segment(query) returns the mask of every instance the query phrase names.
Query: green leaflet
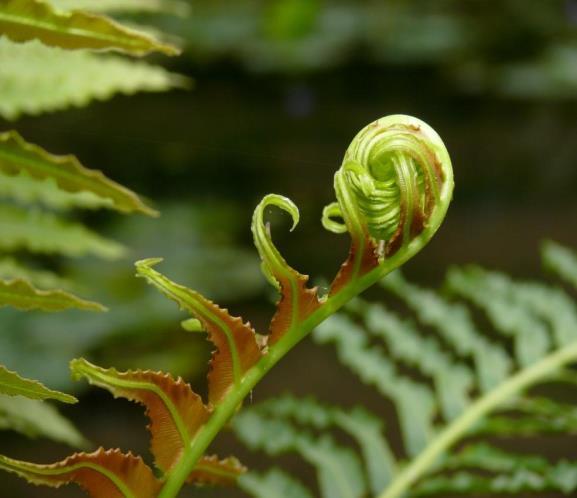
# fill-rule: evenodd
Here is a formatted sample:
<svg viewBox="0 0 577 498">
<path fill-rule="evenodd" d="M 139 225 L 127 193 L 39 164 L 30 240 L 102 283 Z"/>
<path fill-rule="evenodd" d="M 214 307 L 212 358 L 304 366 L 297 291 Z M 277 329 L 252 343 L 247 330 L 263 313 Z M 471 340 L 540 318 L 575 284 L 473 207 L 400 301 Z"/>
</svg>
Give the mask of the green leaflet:
<svg viewBox="0 0 577 498">
<path fill-rule="evenodd" d="M 468 299 L 485 310 L 489 318 L 495 326 L 496 330 L 508 336 L 513 338 L 515 346 L 515 356 L 521 366 L 527 366 L 545 355 L 551 345 L 547 328 L 536 317 L 533 310 L 516 299 L 512 291 L 513 286 L 509 279 L 503 275 L 495 272 L 489 272 L 474 266 L 469 266 L 464 268 L 452 268 L 447 275 L 447 286 L 453 292 Z"/>
<path fill-rule="evenodd" d="M 130 453 L 124 454 L 117 450 L 110 450 L 106 451 L 101 448 L 92 453 L 77 453 L 59 462 L 51 464 L 37 464 L 16 460 L 0 455 L 0 468 L 6 471 L 14 473 L 24 478 L 30 483 L 49 486 L 57 488 L 63 485 L 75 482 L 81 486 L 94 498 L 155 498 L 161 486 L 160 482 L 154 475 L 151 469 L 144 463 L 140 457 L 135 457 Z"/>
<path fill-rule="evenodd" d="M 58 288 L 68 288 L 72 287 L 71 282 L 50 271 L 29 268 L 23 265 L 14 259 L 9 257 L 0 258 L 0 280 L 26 280 L 32 284 L 43 289 Z"/>
<path fill-rule="evenodd" d="M 258 474 L 254 472 L 247 473 L 239 478 L 239 487 L 256 498 L 313 498 L 313 494 L 299 482 L 279 469 L 273 469 L 264 474 Z"/>
<path fill-rule="evenodd" d="M 149 215 L 159 215 L 156 211 L 144 204 L 138 196 L 133 192 L 106 177 L 102 172 L 85 168 L 76 157 L 71 155 L 61 156 L 52 154 L 38 146 L 27 142 L 15 131 L 0 133 L 0 171 L 7 175 L 14 177 L 25 173 L 27 177 L 39 180 L 48 180 L 60 189 L 72 194 L 81 193 L 90 193 L 102 200 L 102 204 L 126 213 L 137 211 Z M 52 192 L 52 197 L 44 196 L 45 202 L 54 197 Z"/>
<path fill-rule="evenodd" d="M 2 234 L 0 238 L 0 249 L 7 251 L 12 251 L 20 249 L 27 249 L 33 252 L 49 254 L 60 254 L 77 257 L 87 255 L 93 255 L 108 259 L 116 259 L 122 257 L 125 252 L 124 247 L 117 243 L 104 238 L 80 224 L 64 220 L 52 213 L 33 210 L 30 211 L 13 206 L 0 206 L 0 230 Z"/>
<path fill-rule="evenodd" d="M 185 1 L 171 0 L 49 0 L 49 3 L 60 10 L 84 10 L 92 12 L 164 12 L 179 15 L 185 15 L 190 12 L 190 7 Z"/>
<path fill-rule="evenodd" d="M 44 290 L 36 289 L 31 283 L 24 279 L 6 280 L 0 280 L 0 308 L 4 306 L 10 306 L 22 310 L 32 310 L 34 309 L 53 312 L 57 311 L 61 311 L 72 308 L 90 311 L 106 311 L 105 307 L 98 303 L 82 299 L 65 291 L 59 290 Z"/>
<path fill-rule="evenodd" d="M 137 275 L 143 278 L 165 295 L 174 301 L 183 309 L 190 313 L 201 322 L 202 329 L 207 331 L 209 340 L 217 347 L 210 363 L 211 367 L 208 375 L 209 387 L 209 399 L 212 404 L 218 404 L 221 400 L 231 389 L 239 387 L 246 372 L 259 361 L 262 355 L 254 329 L 240 318 L 231 316 L 227 310 L 220 307 L 197 292 L 174 282 L 152 268 L 162 259 L 146 259 L 136 263 Z"/>
<path fill-rule="evenodd" d="M 445 460 L 444 467 L 448 469 L 463 469 L 449 476 L 445 475 L 440 475 L 429 478 L 415 489 L 411 496 L 424 496 L 463 493 L 471 494 L 476 493 L 502 493 L 513 494 L 555 491 L 567 494 L 577 489 L 577 466 L 576 462 L 561 461 L 554 464 L 541 457 L 507 452 L 485 444 L 472 445 L 457 453 L 452 455 Z"/>
<path fill-rule="evenodd" d="M 108 100 L 116 94 L 130 95 L 142 91 L 164 91 L 176 87 L 189 86 L 189 80 L 169 72 L 162 68 L 139 61 L 135 61 L 113 56 L 102 56 L 85 51 L 69 51 L 45 46 L 36 41 L 20 44 L 13 43 L 3 38 L 0 41 L 0 63 L 2 67 L 0 74 L 0 92 L 3 97 L 0 101 L 0 115 L 12 120 L 23 114 L 37 114 L 72 107 L 85 106 L 93 100 Z"/>
<path fill-rule="evenodd" d="M 447 353 L 443 349 L 442 345 L 434 338 L 421 336 L 412 322 L 402 320 L 398 316 L 379 305 L 368 305 L 360 314 L 364 319 L 367 331 L 384 341 L 392 357 L 416 368 L 433 379 L 444 418 L 450 420 L 462 413 L 469 402 L 469 393 L 473 386 L 473 377 L 467 365 L 456 361 Z"/>
<path fill-rule="evenodd" d="M 547 241 L 542 246 L 542 255 L 545 267 L 553 272 L 564 280 L 571 284 L 575 288 L 577 288 L 577 255 L 574 251 L 555 242 L 551 241 Z"/>
<path fill-rule="evenodd" d="M 373 493 L 378 493 L 389 483 L 396 472 L 396 463 L 383 433 L 383 423 L 378 417 L 359 407 L 347 411 L 335 407 L 323 405 L 311 398 L 297 398 L 285 395 L 246 409 L 240 416 L 241 418 L 246 414 L 253 414 L 264 419 L 273 420 L 278 420 L 283 424 L 300 426 L 326 432 L 332 428 L 337 428 L 352 437 L 360 448 L 365 466 L 367 471 L 368 483 Z M 233 422 L 233 428 L 238 431 L 241 438 L 251 440 L 253 436 L 244 434 L 242 421 L 239 425 Z M 298 445 L 294 450 L 299 451 Z"/>
<path fill-rule="evenodd" d="M 66 403 L 75 403 L 78 401 L 73 396 L 49 389 L 42 385 L 40 382 L 23 378 L 14 372 L 10 371 L 4 367 L 0 365 L 0 393 L 12 396 L 23 396 L 27 398 L 39 400 L 54 399 Z"/>
<path fill-rule="evenodd" d="M 398 295 L 410 308 L 424 325 L 432 326 L 442 339 L 450 344 L 458 357 L 464 359 L 471 358 L 475 366 L 475 371 L 480 389 L 484 392 L 488 392 L 503 381 L 510 373 L 512 366 L 512 362 L 505 350 L 482 335 L 474 323 L 468 308 L 461 303 L 448 301 L 436 292 L 427 289 L 423 289 L 405 280 L 400 272 L 396 272 L 381 281 L 384 288 Z"/>
<path fill-rule="evenodd" d="M 0 172 L 0 197 L 7 200 L 12 200 L 21 205 L 41 205 L 59 211 L 70 210 L 74 208 L 88 209 L 111 208 L 113 204 L 110 199 L 104 198 L 87 191 L 72 193 L 61 190 L 57 185 L 54 179 L 48 178 L 44 180 L 36 180 L 23 170 L 19 175 L 11 176 Z"/>
<path fill-rule="evenodd" d="M 46 45 L 70 49 L 114 50 L 135 55 L 143 55 L 155 51 L 162 52 L 168 55 L 175 55 L 179 53 L 176 47 L 163 43 L 144 33 L 123 26 L 104 16 L 80 12 L 63 12 L 53 9 L 50 5 L 40 0 L 5 0 L 0 5 L 0 31 L 7 37 L 16 42 L 23 42 L 37 39 Z"/>
<path fill-rule="evenodd" d="M 148 427 L 152 436 L 151 452 L 154 456 L 157 467 L 163 471 L 168 472 L 194 438 L 199 429 L 209 416 L 209 412 L 198 395 L 193 392 L 190 386 L 181 379 L 174 380 L 170 375 L 157 372 L 138 370 L 134 371 L 120 372 L 115 369 L 104 369 L 91 364 L 83 359 L 75 359 L 69 364 L 74 379 L 86 378 L 90 383 L 108 390 L 116 397 L 122 397 L 141 404 L 146 407 L 150 423 Z"/>
<path fill-rule="evenodd" d="M 20 396 L 12 397 L 0 394 L 0 429 L 8 429 L 16 431 L 33 438 L 44 437 L 76 447 L 84 447 L 88 444 L 85 439 L 78 431 L 69 420 L 62 416 L 53 406 L 40 400 L 28 399 Z"/>
<path fill-rule="evenodd" d="M 340 360 L 366 383 L 374 386 L 381 394 L 394 400 L 399 411 L 399 421 L 406 450 L 413 457 L 426 447 L 434 435 L 433 422 L 437 409 L 434 394 L 428 386 L 416 382 L 398 371 L 394 362 L 389 359 L 383 349 L 371 345 L 369 340 L 363 329 L 350 319 L 341 313 L 330 317 L 315 330 L 314 337 L 320 344 L 334 343 Z"/>
</svg>

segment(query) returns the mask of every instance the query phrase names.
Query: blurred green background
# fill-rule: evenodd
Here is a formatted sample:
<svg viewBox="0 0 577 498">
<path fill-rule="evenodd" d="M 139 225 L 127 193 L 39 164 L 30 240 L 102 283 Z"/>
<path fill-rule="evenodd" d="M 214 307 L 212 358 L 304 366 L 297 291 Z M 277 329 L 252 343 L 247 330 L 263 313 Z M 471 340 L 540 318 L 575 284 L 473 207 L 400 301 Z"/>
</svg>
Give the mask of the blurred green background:
<svg viewBox="0 0 577 498">
<path fill-rule="evenodd" d="M 335 199 L 331 180 L 351 139 L 367 122 L 392 113 L 413 114 L 437 129 L 452 155 L 456 181 L 455 199 L 445 224 L 427 248 L 406 266 L 406 273 L 420 284 L 438 285 L 448 265 L 475 262 L 525 278 L 541 276 L 538 246 L 547 237 L 577 248 L 577 1 L 384 0 L 370 1 L 270 0 L 266 2 L 204 0 L 192 3 L 184 16 L 150 14 L 129 20 L 154 25 L 181 40 L 185 55 L 162 64 L 195 80 L 193 90 L 118 98 L 84 108 L 18 120 L 17 127 L 24 136 L 54 152 L 74 152 L 85 163 L 150 198 L 163 215 L 157 220 L 137 216 L 124 219 L 107 213 L 90 214 L 85 220 L 132 249 L 127 259 L 113 263 L 92 260 L 54 261 L 84 286 L 84 295 L 102 300 L 112 311 L 102 315 L 70 312 L 53 315 L 0 310 L 0 361 L 23 374 L 80 395 L 83 402 L 64 411 L 95 444 L 135 451 L 149 458 L 142 409 L 68 379 L 67 362 L 80 354 L 104 366 L 165 369 L 188 378 L 199 392 L 205 392 L 204 374 L 210 350 L 203 338 L 183 332 L 178 322 L 185 317 L 175 305 L 134 277 L 133 260 L 164 256 L 162 271 L 249 319 L 260 330 L 266 329 L 274 297 L 260 273 L 250 234 L 251 211 L 265 193 L 286 194 L 301 208 L 301 225 L 290 235 L 285 218 L 273 219 L 274 238 L 289 262 L 321 284 L 329 280 L 346 254 L 348 241 L 321 229 L 321 207 Z M 305 341 L 253 392 L 254 402 L 276 393 L 314 394 L 324 401 L 345 404 L 364 403 L 379 414 L 388 408 L 340 366 L 331 352 Z M 70 453 L 65 446 L 2 432 L 3 453 L 39 461 L 51 461 Z M 57 491 L 29 486 L 10 475 L 0 474 L 1 496 L 12 498 L 84 497 L 75 486 Z M 260 464 L 225 433 L 215 444 L 220 453 L 234 452 L 250 463 Z M 242 496 L 235 491 L 187 490 L 182 496 Z M 312 472 L 288 457 L 280 461 L 308 477 Z M 555 451 L 570 451 L 561 441 Z"/>
</svg>

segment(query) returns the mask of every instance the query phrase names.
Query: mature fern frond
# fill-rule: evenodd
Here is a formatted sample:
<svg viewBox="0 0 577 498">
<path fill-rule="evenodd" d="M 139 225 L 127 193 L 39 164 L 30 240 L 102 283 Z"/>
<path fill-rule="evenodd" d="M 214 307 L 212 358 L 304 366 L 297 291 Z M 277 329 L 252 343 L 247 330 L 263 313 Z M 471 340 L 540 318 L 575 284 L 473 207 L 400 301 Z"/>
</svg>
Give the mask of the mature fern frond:
<svg viewBox="0 0 577 498">
<path fill-rule="evenodd" d="M 383 423 L 378 417 L 359 407 L 349 410 L 323 405 L 311 398 L 300 399 L 285 395 L 285 396 L 267 401 L 238 415 L 233 423 L 237 435 L 248 445 L 256 449 L 264 449 L 273 454 L 289 451 L 302 451 L 301 444 L 291 437 L 302 437 L 297 427 L 304 428 L 308 431 L 327 431 L 333 428 L 339 429 L 352 438 L 360 449 L 365 466 L 370 489 L 376 493 L 385 487 L 396 471 L 396 461 L 383 435 Z M 332 490 L 323 487 L 323 496 L 354 496 L 346 491 L 346 485 L 340 490 L 331 495 Z M 322 463 L 309 459 L 310 463 L 316 466 L 320 474 L 322 470 Z M 356 480 L 364 479 L 361 472 L 356 474 Z"/>
<path fill-rule="evenodd" d="M 20 44 L 16 44 L 4 39 L 0 39 L 0 92 L 3 97 L 0 102 L 0 115 L 8 119 L 14 119 L 23 114 L 37 114 L 62 109 L 73 106 L 77 107 L 86 105 L 93 100 L 106 100 L 117 94 L 125 94 L 129 95 L 142 91 L 163 91 L 176 87 L 188 86 L 188 79 L 171 73 L 160 67 L 115 56 L 103 56 L 84 51 L 68 51 L 51 47 L 46 47 L 36 41 Z"/>
<path fill-rule="evenodd" d="M 23 190 L 25 196 L 40 199 L 48 204 L 52 202 L 58 205 L 71 205 L 76 200 L 91 207 L 106 206 L 126 213 L 139 212 L 149 215 L 159 214 L 149 207 L 133 192 L 108 178 L 101 172 L 85 168 L 76 157 L 71 155 L 55 155 L 34 144 L 27 142 L 15 131 L 0 133 L 0 172 L 4 175 L 21 179 L 13 191 L 8 187 L 2 187 L 4 192 L 20 195 Z M 77 196 L 62 197 L 57 194 L 58 189 L 67 194 L 77 194 Z M 80 197 L 80 194 L 92 194 L 88 197 Z M 39 182 L 34 189 L 32 180 Z"/>
<path fill-rule="evenodd" d="M 517 282 L 502 274 L 471 266 L 451 269 L 447 275 L 445 287 L 454 297 L 464 298 L 477 308 L 472 313 L 465 303 L 448 299 L 433 291 L 420 288 L 396 273 L 383 281 L 383 287 L 400 299 L 428 329 L 422 331 L 416 322 L 405 319 L 381 305 L 357 299 L 347 307 L 347 312 L 332 316 L 317 328 L 314 335 L 320 343 L 334 343 L 340 361 L 395 404 L 407 463 L 403 463 L 391 454 L 378 418 L 364 412 L 364 423 L 339 408 L 324 406 L 312 401 L 287 397 L 271 400 L 245 410 L 234 423 L 235 432 L 250 447 L 274 455 L 287 451 L 297 452 L 310 462 L 299 442 L 302 437 L 310 441 L 332 440 L 335 428 L 349 435 L 363 454 L 364 473 L 360 473 L 375 497 L 471 495 L 479 493 L 504 493 L 515 495 L 553 491 L 568 493 L 577 490 L 577 462 L 564 461 L 552 463 L 538 454 L 507 453 L 496 446 L 499 437 L 543 437 L 549 434 L 577 434 L 577 408 L 554 399 L 533 394 L 531 387 L 554 380 L 577 386 L 577 373 L 567 367 L 577 362 L 577 306 L 561 288 L 530 282 Z M 563 247 L 549 244 L 546 251 L 547 264 L 570 281 L 577 266 L 575 255 Z M 493 327 L 493 339 L 481 333 L 476 324 L 479 310 Z M 328 495 L 321 481 L 322 496 L 347 496 L 362 498 L 361 486 L 353 492 L 330 490 L 334 495 Z M 472 441 L 491 435 L 492 445 Z M 260 496 L 249 485 L 246 490 L 254 496 Z"/>
<path fill-rule="evenodd" d="M 135 55 L 144 55 L 154 51 L 162 52 L 168 55 L 175 55 L 179 53 L 177 48 L 163 43 L 144 33 L 123 26 L 104 16 L 77 11 L 67 12 L 54 9 L 50 4 L 40 0 L 4 0 L 0 5 L 0 30 L 3 35 L 16 42 L 24 42 L 34 40 L 38 40 L 46 45 L 70 49 L 115 50 Z"/>
<path fill-rule="evenodd" d="M 336 443 L 334 439 L 327 435 L 316 437 L 309 431 L 300 430 L 292 425 L 289 421 L 278 418 L 271 419 L 255 410 L 248 410 L 235 419 L 234 426 L 244 443 L 252 449 L 261 449 L 272 455 L 277 455 L 291 451 L 299 453 L 308 462 L 315 467 L 321 491 L 323 498 L 357 498 L 364 495 L 367 489 L 360 460 L 352 450 Z"/>
</svg>

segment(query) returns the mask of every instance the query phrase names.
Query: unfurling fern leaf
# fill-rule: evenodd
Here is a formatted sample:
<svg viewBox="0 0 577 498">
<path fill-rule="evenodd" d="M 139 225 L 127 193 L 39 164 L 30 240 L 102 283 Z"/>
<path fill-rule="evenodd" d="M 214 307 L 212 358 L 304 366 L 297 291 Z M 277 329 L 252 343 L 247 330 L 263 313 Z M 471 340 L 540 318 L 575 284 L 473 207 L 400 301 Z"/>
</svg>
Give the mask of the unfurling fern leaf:
<svg viewBox="0 0 577 498">
<path fill-rule="evenodd" d="M 321 470 L 320 462 L 312 461 L 298 442 L 304 437 L 314 442 L 334 438 L 336 429 L 353 437 L 354 447 L 339 447 L 339 452 L 359 451 L 365 469 L 357 471 L 355 479 L 364 478 L 376 498 L 387 498 L 459 495 L 464 496 L 486 493 L 503 493 L 520 496 L 551 491 L 574 493 L 577 489 L 577 461 L 550 462 L 536 451 L 533 455 L 506 452 L 497 447 L 499 437 L 544 437 L 548 434 L 577 434 L 577 408 L 554 399 L 534 394 L 531 387 L 553 381 L 577 385 L 577 374 L 568 367 L 577 362 L 577 306 L 561 288 L 530 282 L 516 282 L 502 274 L 475 267 L 453 268 L 448 272 L 445 287 L 452 296 L 464 298 L 483 313 L 503 340 L 513 342 L 513 354 L 509 353 L 504 344 L 481 333 L 468 306 L 412 284 L 397 272 L 383 280 L 383 287 L 400 299 L 414 312 L 421 323 L 433 329 L 435 334 L 423 332 L 415 321 L 403 318 L 382 305 L 356 299 L 347 306 L 347 312 L 332 316 L 316 329 L 314 336 L 321 343 L 334 343 L 340 361 L 394 403 L 404 445 L 405 463 L 394 457 L 387 444 L 387 435 L 376 416 L 364 413 L 365 423 L 359 424 L 341 408 L 324 406 L 310 400 L 285 397 L 270 400 L 245 410 L 234 422 L 234 431 L 248 447 L 274 455 L 288 451 L 297 453 Z M 574 253 L 560 246 L 549 244 L 546 251 L 547 264 L 570 281 L 577 259 Z M 319 488 L 323 498 L 367 496 L 357 489 L 356 494 L 336 479 L 332 482 L 338 489 L 327 489 L 319 478 Z M 243 488 L 253 496 L 261 496 L 251 484 L 264 478 L 250 473 L 240 481 L 250 483 Z M 491 436 L 492 445 L 477 442 L 479 438 Z"/>
<path fill-rule="evenodd" d="M 252 223 L 252 233 L 261 258 L 264 274 L 279 292 L 280 298 L 267 335 L 257 333 L 247 321 L 233 315 L 197 292 L 174 282 L 154 269 L 161 259 L 147 259 L 136 263 L 137 273 L 192 316 L 182 323 L 188 330 L 205 331 L 215 348 L 208 377 L 208 402 L 204 403 L 183 381 L 158 372 L 142 371 L 119 372 L 113 369 L 102 369 L 80 359 L 71 363 L 75 377 L 85 377 L 92 383 L 145 406 L 151 422 L 152 450 L 161 477 L 150 480 L 151 470 L 134 457 L 114 452 L 75 455 L 54 465 L 36 465 L 5 458 L 0 460 L 0 468 L 20 474 L 31 482 L 58 485 L 73 481 L 86 487 L 94 498 L 118 496 L 119 489 L 125 497 L 176 498 L 184 484 L 229 484 L 236 481 L 245 469 L 233 458 L 220 459 L 206 455 L 210 444 L 238 410 L 255 385 L 300 341 L 318 325 L 361 292 L 401 265 L 425 246 L 440 226 L 451 200 L 453 185 L 451 163 L 440 137 L 425 123 L 409 116 L 391 116 L 371 123 L 353 140 L 335 177 L 337 202 L 328 211 L 333 218 L 324 225 L 337 232 L 335 216 L 341 217 L 352 239 L 349 255 L 336 276 L 327 295 L 321 296 L 316 288 L 307 287 L 308 278 L 289 266 L 274 244 L 265 217 L 266 208 L 275 206 L 287 212 L 296 226 L 299 216 L 298 209 L 287 197 L 269 194 L 256 207 Z M 301 434 L 285 423 L 272 426 L 259 422 L 258 416 L 249 412 L 258 421 L 252 438 L 255 446 L 267 445 L 277 452 L 298 449 L 317 469 L 320 482 L 326 496 L 333 498 L 358 498 L 368 490 L 360 461 L 352 450 L 345 448 L 328 435 L 319 437 L 309 432 Z M 380 422 L 363 411 L 334 411 L 325 417 L 326 408 L 319 407 L 314 423 L 324 426 L 346 427 L 347 432 L 357 440 L 369 465 L 371 488 L 378 489 L 395 471 L 395 463 L 386 442 L 379 438 Z M 295 498 L 308 497 L 301 486 L 283 474 L 271 474 L 267 476 L 252 476 L 243 481 L 246 489 L 254 489 L 261 480 L 273 494 L 284 493 Z M 387 205 L 396 215 L 385 231 L 381 229 L 383 211 L 378 203 L 392 195 L 399 204 Z M 148 494 L 133 487 L 140 476 L 151 485 Z M 426 431 L 415 439 L 415 448 L 430 435 Z M 283 475 L 277 487 L 270 479 L 275 475 Z M 294 413 L 290 399 L 282 409 Z M 406 409 L 414 408 L 416 400 L 411 400 Z M 429 393 L 431 408 L 434 400 Z"/>
</svg>

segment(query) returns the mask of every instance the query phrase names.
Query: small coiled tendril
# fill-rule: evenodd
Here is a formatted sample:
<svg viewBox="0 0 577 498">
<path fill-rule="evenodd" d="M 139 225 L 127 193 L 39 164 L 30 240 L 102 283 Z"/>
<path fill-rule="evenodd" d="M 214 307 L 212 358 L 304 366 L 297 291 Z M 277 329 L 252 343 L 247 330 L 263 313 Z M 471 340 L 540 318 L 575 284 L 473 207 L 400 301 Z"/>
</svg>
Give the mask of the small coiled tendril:
<svg viewBox="0 0 577 498">
<path fill-rule="evenodd" d="M 391 254 L 410 242 L 431 226 L 430 221 L 436 211 L 441 222 L 452 194 L 453 180 L 450 159 L 442 141 L 435 131 L 425 123 L 413 117 L 401 115 L 393 115 L 373 122 L 360 131 L 347 150 L 342 166 L 335 176 L 335 186 L 338 202 L 329 204 L 323 212 L 323 226 L 334 233 L 350 232 L 354 240 L 364 236 L 384 245 L 384 254 Z M 344 224 L 340 222 L 336 218 L 343 218 Z"/>
</svg>

